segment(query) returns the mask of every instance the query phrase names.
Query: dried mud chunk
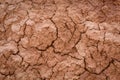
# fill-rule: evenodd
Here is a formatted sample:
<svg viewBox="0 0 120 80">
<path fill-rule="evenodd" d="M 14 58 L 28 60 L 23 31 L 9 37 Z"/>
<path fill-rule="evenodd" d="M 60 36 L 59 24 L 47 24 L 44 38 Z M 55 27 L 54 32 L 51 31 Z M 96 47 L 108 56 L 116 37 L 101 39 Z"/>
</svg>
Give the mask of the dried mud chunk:
<svg viewBox="0 0 120 80">
<path fill-rule="evenodd" d="M 2 66 L 6 61 L 6 59 L 3 54 L 0 54 L 0 69 Z"/>
<path fill-rule="evenodd" d="M 5 77 L 5 75 L 0 74 L 0 79 L 3 80 Z"/>
<path fill-rule="evenodd" d="M 33 67 L 37 70 L 38 70 L 39 74 L 40 72 L 41 79 L 50 79 L 50 78 L 52 74 L 52 68 L 48 67 L 46 64 L 42 64 L 44 65 L 38 66 Z"/>
<path fill-rule="evenodd" d="M 26 71 L 18 70 L 15 72 L 16 80 L 32 80 L 36 79 L 37 80 L 41 80 L 40 76 L 36 69 L 32 69 L 34 68 L 29 67 Z"/>
<path fill-rule="evenodd" d="M 104 54 L 104 52 L 100 52 L 103 50 L 99 51 L 100 50 L 96 47 L 98 46 L 98 41 L 96 40 L 91 39 L 91 41 L 88 37 L 87 39 L 87 36 L 83 35 L 82 37 L 82 41 L 81 39 L 80 41 L 76 46 L 77 50 L 78 48 L 79 55 L 83 56 L 84 58 L 85 56 L 85 61 L 86 67 L 85 68 L 92 73 L 96 73 L 97 74 L 101 73 L 104 69 L 105 68 L 109 65 L 110 58 L 106 57 L 108 56 L 106 55 L 110 53 L 108 52 Z"/>
<path fill-rule="evenodd" d="M 109 4 L 109 3 L 102 7 L 102 10 L 107 17 L 106 20 L 109 22 L 119 22 L 120 21 L 119 17 L 120 18 L 119 12 L 118 9 L 119 11 L 119 6 L 115 6 L 113 1 L 112 4 Z M 114 0 L 116 1 L 118 0 Z M 109 1 L 108 0 L 108 2 L 109 2 Z M 110 2 L 111 2 L 111 1 L 110 0 Z"/>
<path fill-rule="evenodd" d="M 16 68 L 21 65 L 22 59 L 19 55 L 11 55 L 8 60 L 7 63 L 10 65 L 14 65 L 15 69 Z"/>
<path fill-rule="evenodd" d="M 36 47 L 41 50 L 44 50 L 51 45 L 54 40 L 55 40 L 57 36 L 56 37 L 56 33 L 57 35 L 55 25 L 49 20 L 45 20 L 47 21 L 43 21 L 43 23 L 39 23 L 35 25 L 35 29 L 34 30 L 33 35 L 30 40 L 30 46 Z"/>
<path fill-rule="evenodd" d="M 2 0 L 1 2 L 5 3 L 3 2 L 5 2 L 9 4 L 15 4 L 20 2 L 24 0 L 16 0 L 18 1 L 14 0 Z"/>
<path fill-rule="evenodd" d="M 86 68 L 91 72 L 98 74 L 102 73 L 106 67 L 108 67 L 109 63 L 110 63 L 110 59 L 103 55 L 102 57 L 101 54 L 97 54 L 97 53 L 91 53 L 92 56 L 92 58 L 86 58 Z M 93 58 L 93 59 L 92 59 Z M 104 62 L 103 62 L 104 61 Z"/>
<path fill-rule="evenodd" d="M 81 76 L 80 74 L 79 80 L 106 80 L 106 76 L 103 74 L 98 75 L 89 73 L 90 72 L 84 72 Z"/>
<path fill-rule="evenodd" d="M 94 10 L 96 11 L 89 11 L 88 13 L 88 17 L 87 15 L 86 19 L 94 22 L 99 23 L 106 21 L 106 16 L 103 12 L 99 10 Z"/>
<path fill-rule="evenodd" d="M 43 11 L 42 11 L 39 13 L 43 15 L 40 16 L 42 16 L 46 19 L 52 18 L 55 13 L 55 12 L 57 8 L 55 4 L 53 3 L 55 3 L 54 0 L 47 0 L 49 1 L 45 1 L 47 2 L 45 3 Z"/>
<path fill-rule="evenodd" d="M 5 34 L 6 35 L 5 39 L 6 37 L 8 41 L 14 40 L 12 41 L 18 42 L 20 39 L 24 34 L 23 30 L 24 28 L 23 26 L 20 31 L 16 32 L 12 32 L 10 28 L 8 29 L 7 30 Z M 8 35 L 8 33 L 9 33 L 9 34 Z"/>
<path fill-rule="evenodd" d="M 58 53 L 63 54 L 61 55 L 67 54 L 71 52 L 72 52 L 74 46 L 74 42 L 73 44 L 74 40 L 72 43 L 72 41 L 70 42 L 65 42 L 61 39 L 59 38 L 54 42 L 53 46 L 54 44 L 55 52 Z"/>
<path fill-rule="evenodd" d="M 63 41 L 67 42 L 71 37 L 72 35 L 70 31 L 71 30 L 68 30 L 64 24 L 60 24 L 58 27 L 58 37 L 60 37 Z"/>
<path fill-rule="evenodd" d="M 27 37 L 31 37 L 33 33 L 33 31 L 32 26 L 26 26 L 25 33 L 25 34 Z M 28 21 L 29 21 L 29 20 L 28 19 Z"/>
<path fill-rule="evenodd" d="M 120 75 L 119 77 L 120 73 L 120 72 L 118 68 L 116 68 L 112 63 L 104 73 L 107 75 L 109 80 L 119 80 L 120 79 Z"/>
<path fill-rule="evenodd" d="M 113 44 L 105 44 L 104 47 L 104 49 L 102 49 L 108 53 L 110 54 L 107 54 L 110 58 L 117 59 L 119 62 L 120 58 L 119 60 L 120 54 L 119 56 L 120 51 L 120 47 Z"/>
<path fill-rule="evenodd" d="M 51 80 L 63 80 L 64 79 L 64 75 L 65 73 L 61 71 L 56 74 L 53 74 L 51 78 Z"/>
<path fill-rule="evenodd" d="M 19 6 L 21 9 L 28 10 L 31 8 L 32 8 L 32 2 L 28 0 L 25 1 L 20 3 L 20 6 Z"/>
<path fill-rule="evenodd" d="M 5 18 L 4 25 L 4 26 L 6 30 L 6 32 L 5 32 L 7 40 L 10 40 L 8 41 L 13 40 L 17 42 L 18 42 L 20 37 L 22 37 L 24 35 L 25 23 L 28 18 L 27 15 L 27 11 L 23 10 L 22 11 L 19 7 L 14 10 L 16 11 L 11 11 L 9 15 L 8 13 Z"/>
<path fill-rule="evenodd" d="M 46 51 L 42 53 L 42 57 L 39 59 L 43 58 L 45 60 L 40 63 L 46 62 L 48 66 L 49 68 L 50 66 L 50 68 L 55 66 L 59 61 L 61 58 L 61 56 L 57 54 L 55 54 L 53 48 L 51 48 L 51 47 L 46 50 Z"/>
<path fill-rule="evenodd" d="M 58 52 L 62 52 L 64 54 L 72 52 L 74 47 L 76 44 L 81 38 L 81 33 L 85 31 L 84 30 L 80 25 L 76 25 L 78 26 L 78 29 L 75 29 L 72 35 L 71 32 L 69 35 L 69 33 L 65 35 L 70 36 L 68 37 L 61 36 L 63 35 L 61 34 L 62 32 L 58 33 L 58 38 L 57 39 L 53 44 L 55 48 L 55 51 Z M 63 34 L 64 34 L 65 33 L 63 33 Z"/>
<path fill-rule="evenodd" d="M 74 2 L 72 6 L 71 4 L 70 7 L 66 8 L 68 9 L 68 16 L 71 17 L 71 18 L 76 24 L 79 23 L 83 23 L 86 19 L 87 14 L 88 16 L 88 12 L 93 10 L 95 8 L 87 1 L 81 0 L 83 1 L 77 1 L 77 3 Z M 76 5 L 77 5 L 77 6 L 76 7 Z M 72 15 L 73 14 L 75 15 Z"/>
<path fill-rule="evenodd" d="M 64 44 L 65 45 L 63 41 L 63 40 L 58 38 L 54 43 L 53 45 L 54 45 L 56 49 L 54 50 L 57 52 L 62 52 L 64 48 Z M 60 46 L 57 46 L 58 45 Z"/>
<path fill-rule="evenodd" d="M 30 64 L 31 65 L 32 65 L 36 64 L 38 59 L 40 55 L 40 52 L 33 48 L 30 49 L 21 51 L 20 52 L 19 54 L 23 57 L 24 61 Z"/>
<path fill-rule="evenodd" d="M 35 47 L 39 46 L 39 37 L 34 35 L 30 38 L 29 42 L 30 40 L 29 45 Z M 22 44 L 25 45 L 25 43 Z M 24 39 L 25 39 L 25 38 L 24 37 Z M 27 39 L 27 38 L 26 37 L 26 39 Z M 29 46 L 28 45 L 28 47 L 29 47 Z"/>
<path fill-rule="evenodd" d="M 40 3 L 45 0 L 31 0 L 36 3 Z"/>
<path fill-rule="evenodd" d="M 68 80 L 78 79 L 80 74 L 81 74 L 85 71 L 84 70 L 81 66 L 76 64 L 77 63 L 64 64 L 65 61 L 61 62 L 60 64 L 56 65 L 57 66 L 53 69 L 53 73 L 54 72 L 52 76 L 52 80 L 60 79 L 60 80 L 64 78 L 66 80 L 70 79 Z M 77 60 L 76 59 L 76 61 L 77 61 Z M 70 65 L 70 66 L 69 67 L 69 65 Z"/>
<path fill-rule="evenodd" d="M 75 59 L 71 57 L 67 57 L 67 56 L 61 59 L 64 59 L 59 62 L 61 63 L 56 63 L 58 64 L 54 67 L 53 71 L 55 72 L 62 71 L 68 71 L 66 70 L 70 71 L 68 70 L 74 70 L 74 68 L 79 67 L 80 68 L 84 67 L 84 63 L 82 59 L 80 60 Z M 76 70 L 75 69 L 75 71 L 76 71 Z M 83 69 L 83 71 L 84 71 L 84 70 Z"/>
<path fill-rule="evenodd" d="M 107 41 L 114 42 L 119 44 L 120 40 L 120 35 L 119 34 L 107 33 L 105 35 L 105 40 Z"/>
<path fill-rule="evenodd" d="M 1 23 L 0 24 L 2 24 L 2 23 L 4 19 L 6 14 L 5 10 L 7 6 L 6 4 L 0 4 L 0 15 L 1 13 L 0 17 L 0 21 Z"/>
<path fill-rule="evenodd" d="M 104 41 L 104 36 L 105 32 L 104 31 L 94 30 L 88 30 L 86 33 L 89 38 L 92 39 L 97 40 Z"/>
<path fill-rule="evenodd" d="M 23 37 L 25 38 L 21 38 L 20 45 L 21 43 L 22 47 L 27 48 L 29 48 L 29 37 Z"/>
<path fill-rule="evenodd" d="M 6 62 L 6 64 L 2 64 L 0 70 L 1 73 L 5 75 L 9 75 L 14 74 L 14 72 L 18 67 L 18 65 L 19 67 L 22 60 L 20 56 L 16 55 L 11 55 L 10 57 Z"/>
<path fill-rule="evenodd" d="M 110 60 L 108 59 L 103 59 L 99 60 L 88 58 L 86 60 L 86 69 L 92 73 L 99 74 L 103 72 L 106 67 L 108 67 Z M 103 62 L 101 61 L 106 60 Z"/>
<path fill-rule="evenodd" d="M 7 51 L 10 51 L 14 53 L 14 54 L 18 52 L 17 44 L 13 41 L 10 41 L 10 42 L 0 46 L 0 53 Z"/>
<path fill-rule="evenodd" d="M 49 28 L 45 29 L 43 29 L 41 33 L 38 35 L 40 35 L 39 38 L 39 42 L 38 49 L 43 49 L 44 50 L 45 49 L 52 44 L 52 43 L 56 38 L 56 33 L 51 31 L 49 33 L 48 29 L 49 31 Z M 45 32 L 47 33 L 44 33 Z"/>
<path fill-rule="evenodd" d="M 113 63 L 116 68 L 118 69 L 120 68 L 120 66 L 119 61 L 115 60 Z M 120 71 L 120 70 L 117 70 L 119 71 Z"/>
<path fill-rule="evenodd" d="M 26 20 L 28 16 L 27 15 L 27 11 L 23 10 L 18 7 L 19 8 L 16 8 L 14 12 L 13 10 L 10 14 L 6 15 L 5 20 L 5 22 L 4 22 L 6 26 L 5 25 L 6 28 L 10 26 L 9 25 L 13 24 L 18 22 L 19 25 L 23 26 L 23 25 Z"/>
<path fill-rule="evenodd" d="M 96 7 L 99 6 L 97 7 L 101 7 L 103 5 L 103 1 L 101 0 L 102 1 L 98 0 L 87 0 L 90 2 L 88 3 L 92 3 L 90 4 Z"/>
<path fill-rule="evenodd" d="M 82 34 L 81 39 L 76 46 L 75 46 L 80 56 L 86 56 L 87 51 L 88 53 L 87 48 L 88 50 L 86 43 L 87 45 L 87 43 L 89 39 L 85 36 L 87 35 L 83 35 Z"/>
<path fill-rule="evenodd" d="M 99 26 L 101 30 L 106 30 L 106 32 L 115 34 L 119 34 L 120 28 L 118 27 L 119 25 L 119 23 L 115 22 L 110 23 L 104 22 L 102 23 L 100 23 Z"/>
<path fill-rule="evenodd" d="M 8 76 L 3 79 L 5 80 L 15 80 L 15 77 L 13 76 Z"/>
<path fill-rule="evenodd" d="M 76 9 L 78 7 L 74 6 L 76 7 L 72 6 L 69 8 L 68 9 L 68 13 L 69 17 L 74 21 L 74 23 L 78 24 L 76 23 L 82 23 L 86 20 L 85 19 L 81 13 L 81 10 L 79 9 L 77 9 L 79 11 L 76 11 Z M 77 13 L 77 14 L 76 15 L 76 13 Z M 73 14 L 75 15 L 72 15 Z"/>
<path fill-rule="evenodd" d="M 80 74 L 84 73 L 85 70 L 79 66 L 78 66 L 74 64 L 72 64 L 70 68 L 69 68 L 67 72 L 64 73 L 66 73 L 64 79 L 67 80 L 69 79 L 70 80 L 78 79 Z"/>
</svg>

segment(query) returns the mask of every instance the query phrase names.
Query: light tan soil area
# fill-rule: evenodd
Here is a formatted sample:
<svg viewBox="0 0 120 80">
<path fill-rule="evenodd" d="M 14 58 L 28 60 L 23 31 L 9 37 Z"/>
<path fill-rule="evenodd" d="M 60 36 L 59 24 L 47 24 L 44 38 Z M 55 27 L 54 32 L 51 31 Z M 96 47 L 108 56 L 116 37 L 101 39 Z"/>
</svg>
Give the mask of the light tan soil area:
<svg viewBox="0 0 120 80">
<path fill-rule="evenodd" d="M 0 80 L 120 80 L 120 0 L 0 0 Z"/>
</svg>

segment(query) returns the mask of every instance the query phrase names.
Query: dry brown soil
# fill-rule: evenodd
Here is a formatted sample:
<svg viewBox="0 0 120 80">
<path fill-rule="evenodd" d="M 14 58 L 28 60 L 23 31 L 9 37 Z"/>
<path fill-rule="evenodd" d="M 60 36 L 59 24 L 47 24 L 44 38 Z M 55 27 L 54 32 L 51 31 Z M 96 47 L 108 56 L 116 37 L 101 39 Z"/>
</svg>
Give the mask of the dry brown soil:
<svg viewBox="0 0 120 80">
<path fill-rule="evenodd" d="M 0 80 L 120 80 L 120 0 L 0 0 Z"/>
</svg>

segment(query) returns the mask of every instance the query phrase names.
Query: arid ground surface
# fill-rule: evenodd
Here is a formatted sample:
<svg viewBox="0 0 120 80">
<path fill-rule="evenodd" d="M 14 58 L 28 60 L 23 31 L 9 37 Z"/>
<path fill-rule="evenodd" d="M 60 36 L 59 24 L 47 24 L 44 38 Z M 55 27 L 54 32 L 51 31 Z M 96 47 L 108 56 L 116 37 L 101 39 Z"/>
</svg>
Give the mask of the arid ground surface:
<svg viewBox="0 0 120 80">
<path fill-rule="evenodd" d="M 120 80 L 120 0 L 0 0 L 0 80 Z"/>
</svg>

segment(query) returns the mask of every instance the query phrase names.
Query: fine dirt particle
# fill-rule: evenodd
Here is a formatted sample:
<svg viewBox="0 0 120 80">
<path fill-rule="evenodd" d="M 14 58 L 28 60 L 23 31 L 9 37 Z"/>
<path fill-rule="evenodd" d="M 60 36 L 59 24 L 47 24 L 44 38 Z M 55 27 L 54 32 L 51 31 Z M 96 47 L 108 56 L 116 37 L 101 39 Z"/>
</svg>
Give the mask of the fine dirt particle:
<svg viewBox="0 0 120 80">
<path fill-rule="evenodd" d="M 120 80 L 120 0 L 0 0 L 0 80 Z"/>
</svg>

